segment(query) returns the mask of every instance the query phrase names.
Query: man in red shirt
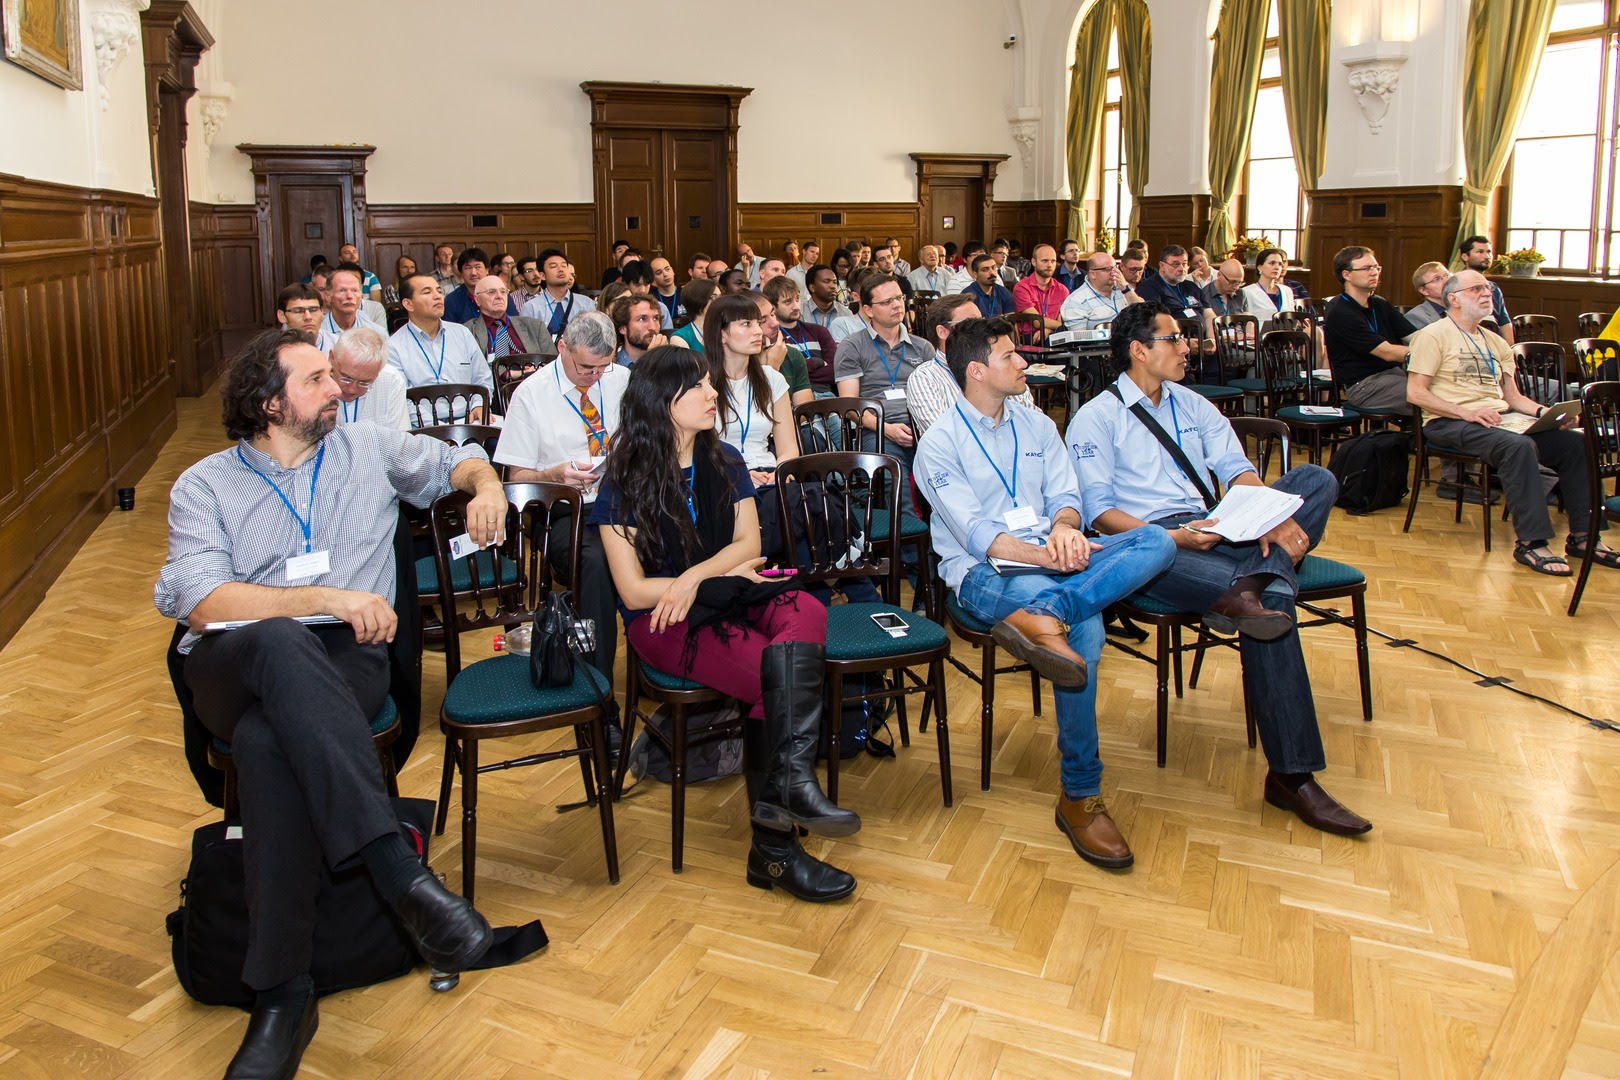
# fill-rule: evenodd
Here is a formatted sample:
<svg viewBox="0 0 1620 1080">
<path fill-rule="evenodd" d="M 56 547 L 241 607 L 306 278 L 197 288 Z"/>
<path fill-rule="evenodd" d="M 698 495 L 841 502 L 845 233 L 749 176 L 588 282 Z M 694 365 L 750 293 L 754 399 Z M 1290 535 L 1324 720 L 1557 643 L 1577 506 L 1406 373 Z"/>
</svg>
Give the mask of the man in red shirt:
<svg viewBox="0 0 1620 1080">
<path fill-rule="evenodd" d="M 1056 251 L 1051 245 L 1042 243 L 1034 249 L 1031 274 L 1018 281 L 1013 290 L 1015 309 L 1020 313 L 1034 313 L 1043 316 L 1047 331 L 1060 330 L 1064 327 L 1059 312 L 1070 291 L 1054 277 L 1057 263 Z"/>
</svg>

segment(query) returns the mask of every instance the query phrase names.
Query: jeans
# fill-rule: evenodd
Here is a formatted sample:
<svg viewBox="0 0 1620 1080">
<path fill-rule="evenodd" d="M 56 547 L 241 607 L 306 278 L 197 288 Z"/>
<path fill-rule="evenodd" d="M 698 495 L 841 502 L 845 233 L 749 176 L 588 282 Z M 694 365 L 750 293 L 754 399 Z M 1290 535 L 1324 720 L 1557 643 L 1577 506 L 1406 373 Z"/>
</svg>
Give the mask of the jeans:
<svg viewBox="0 0 1620 1080">
<path fill-rule="evenodd" d="M 1113 602 L 1133 593 L 1169 568 L 1177 551 L 1167 532 L 1148 526 L 1098 540 L 1103 549 L 1093 551 L 1085 571 L 1059 576 L 1031 574 L 1003 577 L 984 562 L 973 567 L 956 590 L 963 607 L 985 622 L 997 622 L 1021 608 L 1057 617 L 1069 625 L 1068 645 L 1084 658 L 1092 675 L 1084 689 L 1054 687 L 1063 793 L 1072 800 L 1099 794 L 1101 773 L 1096 724 L 1096 670 L 1106 635 L 1100 613 Z"/>
<path fill-rule="evenodd" d="M 1548 510 L 1540 473 L 1543 464 L 1558 473 L 1571 534 L 1585 538 L 1591 516 L 1591 496 L 1584 435 L 1568 430 L 1553 430 L 1526 435 L 1452 418 L 1439 418 L 1424 424 L 1425 438 L 1437 445 L 1477 455 L 1486 461 L 1500 478 L 1517 537 L 1522 542 L 1548 541 L 1556 535 Z M 1600 512 L 1598 520 L 1601 530 L 1604 515 Z"/>
<path fill-rule="evenodd" d="M 1245 695 L 1254 716 L 1261 743 L 1272 770 L 1283 773 L 1318 772 L 1326 763 L 1297 628 L 1269 643 L 1240 634 L 1239 643 Z M 1170 568 L 1145 588 L 1144 593 L 1183 612 L 1204 612 L 1241 577 L 1271 575 L 1260 597 L 1265 608 L 1292 613 L 1299 585 L 1290 555 L 1273 545 L 1269 556 L 1262 556 L 1257 542 L 1241 544 L 1222 543 L 1206 551 L 1177 549 Z M 1302 497 L 1305 503 L 1292 517 L 1309 538 L 1309 551 L 1319 543 L 1339 489 L 1333 475 L 1319 466 L 1297 466 L 1270 486 Z M 1169 530 L 1187 521 L 1201 519 L 1204 514 L 1180 514 L 1153 522 Z"/>
</svg>

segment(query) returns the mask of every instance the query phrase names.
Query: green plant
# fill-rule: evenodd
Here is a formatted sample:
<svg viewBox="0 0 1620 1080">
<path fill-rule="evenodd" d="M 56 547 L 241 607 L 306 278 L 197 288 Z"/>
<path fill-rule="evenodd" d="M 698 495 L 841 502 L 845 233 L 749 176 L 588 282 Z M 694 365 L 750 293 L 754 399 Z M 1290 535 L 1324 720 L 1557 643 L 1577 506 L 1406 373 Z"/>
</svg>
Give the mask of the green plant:
<svg viewBox="0 0 1620 1080">
<path fill-rule="evenodd" d="M 1106 217 L 1096 235 L 1095 250 L 1102 251 L 1113 251 L 1116 237 Z"/>
<path fill-rule="evenodd" d="M 1524 263 L 1539 264 L 1546 261 L 1546 257 L 1534 248 L 1526 248 L 1507 252 L 1501 257 L 1509 263 Z"/>
<path fill-rule="evenodd" d="M 1269 247 L 1275 246 L 1265 237 L 1246 237 L 1240 237 L 1235 241 L 1229 257 L 1242 261 Z"/>
</svg>

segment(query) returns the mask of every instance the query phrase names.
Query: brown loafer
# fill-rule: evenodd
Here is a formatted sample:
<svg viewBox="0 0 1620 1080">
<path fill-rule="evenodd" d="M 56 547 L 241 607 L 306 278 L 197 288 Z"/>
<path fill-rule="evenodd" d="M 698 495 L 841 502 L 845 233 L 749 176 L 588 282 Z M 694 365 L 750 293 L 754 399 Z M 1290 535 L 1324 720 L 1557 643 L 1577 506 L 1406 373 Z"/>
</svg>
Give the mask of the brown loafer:
<svg viewBox="0 0 1620 1080">
<path fill-rule="evenodd" d="M 1365 834 L 1372 829 L 1372 824 L 1339 803 L 1313 778 L 1294 789 L 1289 789 L 1274 773 L 1268 772 L 1264 788 L 1265 801 L 1276 807 L 1292 812 L 1308 825 L 1321 831 L 1336 835 L 1353 836 Z"/>
<path fill-rule="evenodd" d="M 1085 660 L 1068 645 L 1069 626 L 1054 616 L 1040 614 L 1026 609 L 1019 609 L 996 624 L 992 631 L 993 640 L 1011 655 L 1034 668 L 1037 673 L 1057 686 L 1082 690 L 1087 685 L 1088 671 Z"/>
<path fill-rule="evenodd" d="M 1060 794 L 1055 813 L 1056 823 L 1082 859 L 1103 868 L 1122 869 L 1130 867 L 1134 861 L 1134 856 L 1123 836 L 1109 815 L 1103 798 L 1099 795 L 1073 800 Z"/>
<path fill-rule="evenodd" d="M 1262 641 L 1276 640 L 1294 629 L 1294 620 L 1290 614 L 1265 608 L 1261 602 L 1258 589 L 1241 581 L 1214 602 L 1203 616 L 1203 622 L 1212 629 L 1225 633 L 1240 633 Z"/>
</svg>

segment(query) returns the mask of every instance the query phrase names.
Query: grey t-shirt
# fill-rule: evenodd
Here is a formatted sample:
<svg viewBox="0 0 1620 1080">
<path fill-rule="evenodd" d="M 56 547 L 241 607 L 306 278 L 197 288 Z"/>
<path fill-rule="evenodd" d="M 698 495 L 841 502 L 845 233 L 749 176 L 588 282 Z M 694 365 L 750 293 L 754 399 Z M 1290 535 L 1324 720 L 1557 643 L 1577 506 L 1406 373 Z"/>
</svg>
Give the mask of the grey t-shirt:
<svg viewBox="0 0 1620 1080">
<path fill-rule="evenodd" d="M 835 378 L 840 381 L 858 377 L 860 381 L 860 396 L 882 401 L 885 423 L 904 422 L 907 415 L 905 387 L 911 371 L 935 359 L 935 350 L 927 341 L 903 331 L 896 346 L 891 347 L 869 329 L 849 335 L 839 344 L 836 357 Z"/>
</svg>

